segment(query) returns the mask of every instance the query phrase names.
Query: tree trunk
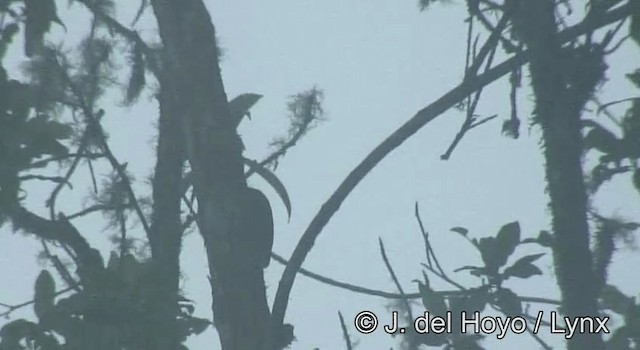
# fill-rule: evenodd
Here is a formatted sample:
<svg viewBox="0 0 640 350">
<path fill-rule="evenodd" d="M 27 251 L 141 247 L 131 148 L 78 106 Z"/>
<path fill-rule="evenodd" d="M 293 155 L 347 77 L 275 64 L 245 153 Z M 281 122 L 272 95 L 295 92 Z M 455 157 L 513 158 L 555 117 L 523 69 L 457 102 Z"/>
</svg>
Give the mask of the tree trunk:
<svg viewBox="0 0 640 350">
<path fill-rule="evenodd" d="M 546 174 L 554 235 L 553 253 L 557 277 L 562 296 L 562 311 L 569 317 L 589 316 L 594 317 L 598 316 L 595 282 L 589 245 L 589 232 L 586 213 L 587 198 L 581 163 L 582 143 L 580 124 L 580 116 L 586 100 L 570 87 L 573 82 L 569 80 L 568 68 L 574 63 L 569 60 L 558 38 L 554 13 L 555 5 L 552 0 L 513 0 L 514 12 L 514 30 L 528 47 L 530 54 L 530 68 L 532 84 L 536 99 L 535 117 L 542 127 L 546 162 Z M 568 350 L 605 349 L 601 335 L 576 333 L 568 342 Z"/>
<path fill-rule="evenodd" d="M 201 0 L 151 0 L 163 43 L 163 57 L 162 68 L 175 86 L 171 97 L 172 109 L 180 112 L 180 128 L 184 134 L 186 156 L 191 165 L 194 188 L 198 202 L 198 224 L 205 243 L 211 276 L 214 322 L 219 334 L 223 350 L 262 350 L 267 333 L 269 316 L 262 271 L 249 267 L 241 251 L 234 246 L 232 238 L 243 213 L 238 200 L 240 191 L 246 188 L 242 155 L 243 147 L 229 114 L 226 96 L 218 63 L 218 51 L 215 40 L 215 30 L 206 8 Z"/>
<path fill-rule="evenodd" d="M 152 255 L 154 284 L 157 294 L 153 301 L 152 326 L 151 338 L 146 341 L 149 349 L 172 350 L 177 349 L 180 342 L 176 321 L 178 312 L 177 295 L 179 291 L 179 259 L 183 229 L 181 224 L 180 209 L 182 184 L 181 184 L 184 159 L 184 139 L 180 123 L 180 111 L 174 108 L 175 104 L 173 100 L 176 90 L 171 75 L 161 71 L 160 91 L 158 99 L 160 105 L 159 130 L 157 145 L 157 159 L 153 182 L 153 215 L 149 239 Z"/>
</svg>

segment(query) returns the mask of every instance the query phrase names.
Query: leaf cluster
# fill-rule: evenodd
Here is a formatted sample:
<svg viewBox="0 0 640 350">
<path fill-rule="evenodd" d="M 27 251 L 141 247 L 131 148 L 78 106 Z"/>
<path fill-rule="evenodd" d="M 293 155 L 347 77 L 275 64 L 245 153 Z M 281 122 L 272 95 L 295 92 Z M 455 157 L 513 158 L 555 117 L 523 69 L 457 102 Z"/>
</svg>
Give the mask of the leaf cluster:
<svg viewBox="0 0 640 350">
<path fill-rule="evenodd" d="M 483 265 L 464 266 L 454 271 L 466 271 L 483 280 L 481 285 L 470 288 L 461 287 L 460 293 L 444 293 L 435 291 L 430 285 L 427 275 L 423 273 L 423 280 L 418 282 L 419 293 L 424 307 L 432 315 L 442 317 L 450 313 L 453 324 L 460 324 L 462 312 L 469 314 L 483 311 L 489 306 L 508 316 L 522 316 L 524 312 L 521 298 L 512 290 L 503 286 L 503 282 L 513 277 L 524 279 L 543 274 L 538 267 L 533 264 L 543 253 L 527 255 L 518 259 L 513 264 L 506 264 L 519 245 L 534 243 L 544 247 L 549 247 L 552 243 L 552 238 L 550 234 L 544 231 L 536 238 L 520 240 L 520 227 L 518 222 L 513 222 L 502 226 L 495 236 L 484 237 L 479 239 L 469 238 L 467 229 L 462 227 L 455 227 L 450 230 L 461 235 L 479 251 Z M 419 344 L 434 346 L 442 346 L 446 349 L 484 349 L 479 343 L 483 336 L 478 335 L 462 334 L 457 327 L 453 327 L 452 334 L 436 334 L 432 333 L 416 335 Z"/>
<path fill-rule="evenodd" d="M 110 348 L 135 349 L 146 348 L 155 335 L 151 326 L 155 319 L 154 312 L 165 306 L 157 305 L 156 299 L 157 289 L 154 282 L 151 262 L 137 259 L 130 255 L 119 256 L 113 252 L 106 267 L 93 271 L 90 281 L 85 281 L 83 288 L 68 297 L 57 298 L 55 281 L 48 271 L 42 270 L 35 283 L 33 305 L 38 321 L 34 322 L 18 319 L 8 323 L 0 329 L 0 348 L 4 350 L 22 350 L 30 347 L 43 350 L 90 348 L 93 343 L 99 340 L 104 344 L 109 344 Z M 211 321 L 193 316 L 195 306 L 190 300 L 177 296 L 176 304 L 180 307 L 177 313 L 178 334 L 183 341 L 189 336 L 202 333 L 210 325 Z"/>
</svg>

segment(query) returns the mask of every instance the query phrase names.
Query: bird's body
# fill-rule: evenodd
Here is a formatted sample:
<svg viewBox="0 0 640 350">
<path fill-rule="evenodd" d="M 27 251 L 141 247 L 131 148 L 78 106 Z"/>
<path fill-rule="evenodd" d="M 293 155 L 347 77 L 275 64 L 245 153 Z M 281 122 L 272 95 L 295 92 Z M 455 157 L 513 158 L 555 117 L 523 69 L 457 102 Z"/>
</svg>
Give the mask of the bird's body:
<svg viewBox="0 0 640 350">
<path fill-rule="evenodd" d="M 266 196 L 261 191 L 248 187 L 242 191 L 241 199 L 241 219 L 238 225 L 238 230 L 236 234 L 238 247 L 242 250 L 244 259 L 248 261 L 250 266 L 265 268 L 269 265 L 274 236 L 274 228 L 272 212 L 270 204 Z"/>
</svg>

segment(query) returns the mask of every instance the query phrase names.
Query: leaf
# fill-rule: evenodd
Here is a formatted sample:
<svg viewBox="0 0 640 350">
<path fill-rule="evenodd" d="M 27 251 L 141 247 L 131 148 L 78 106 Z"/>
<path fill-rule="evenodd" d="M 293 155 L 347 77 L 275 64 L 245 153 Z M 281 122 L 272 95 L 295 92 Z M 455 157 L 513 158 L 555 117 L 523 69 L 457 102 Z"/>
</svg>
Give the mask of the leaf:
<svg viewBox="0 0 640 350">
<path fill-rule="evenodd" d="M 513 222 L 505 225 L 500 229 L 495 239 L 492 255 L 489 259 L 485 260 L 485 262 L 492 262 L 486 266 L 491 270 L 495 269 L 496 270 L 506 264 L 508 258 L 514 251 L 516 247 L 520 242 L 520 227 L 518 222 Z M 482 252 L 484 258 L 485 254 L 486 253 Z"/>
<path fill-rule="evenodd" d="M 35 284 L 34 307 L 34 311 L 37 317 L 40 319 L 44 318 L 47 313 L 54 308 L 55 292 L 55 282 L 50 273 L 46 270 L 42 270 L 36 280 Z"/>
<path fill-rule="evenodd" d="M 36 332 L 38 326 L 34 323 L 23 319 L 18 319 L 5 324 L 0 331 L 0 349 L 4 350 L 23 349 L 23 347 L 19 344 L 22 339 L 29 337 Z"/>
<path fill-rule="evenodd" d="M 640 69 L 636 69 L 634 72 L 626 74 L 626 77 L 638 88 L 640 88 Z"/>
<path fill-rule="evenodd" d="M 82 292 L 80 293 L 73 294 L 68 297 L 60 299 L 56 305 L 58 310 L 65 314 L 70 315 L 74 315 L 83 313 L 86 309 L 90 303 L 90 301 L 86 294 Z"/>
<path fill-rule="evenodd" d="M 449 297 L 450 310 L 454 315 L 458 319 L 462 311 L 465 311 L 467 314 L 475 312 L 482 312 L 485 308 L 488 301 L 488 288 L 485 286 L 466 290 L 464 295 Z M 454 324 L 460 324 L 458 321 Z"/>
<path fill-rule="evenodd" d="M 622 145 L 625 158 L 626 157 L 635 159 L 640 158 L 640 98 L 633 100 L 632 104 L 626 112 L 622 122 L 623 136 Z"/>
<path fill-rule="evenodd" d="M 445 303 L 444 297 L 440 294 L 435 293 L 429 286 L 419 281 L 418 282 L 418 287 L 424 307 L 432 314 L 437 316 L 444 317 L 447 311 L 447 307 Z"/>
<path fill-rule="evenodd" d="M 261 165 L 255 161 L 250 159 L 244 158 L 244 162 L 249 166 L 251 172 L 256 172 L 267 181 L 276 192 L 283 202 L 285 206 L 287 211 L 288 217 L 290 220 L 292 208 L 290 200 L 286 188 L 278 178 L 272 171 Z"/>
<path fill-rule="evenodd" d="M 452 231 L 461 234 L 461 235 L 466 237 L 469 231 L 466 228 L 462 227 L 454 227 L 450 229 Z"/>
<path fill-rule="evenodd" d="M 522 313 L 522 306 L 521 302 L 519 298 L 514 292 L 507 288 L 501 288 L 495 292 L 494 297 L 494 301 L 497 306 L 508 316 L 520 316 Z"/>
<path fill-rule="evenodd" d="M 486 271 L 484 267 L 482 267 L 466 265 L 466 266 L 461 267 L 454 270 L 454 272 L 469 271 L 469 273 L 473 275 L 478 277 L 484 275 L 486 275 Z"/>
<path fill-rule="evenodd" d="M 206 330 L 211 324 L 209 320 L 202 318 L 190 317 L 187 321 L 188 333 L 191 335 L 196 335 L 200 334 Z"/>
<path fill-rule="evenodd" d="M 482 259 L 486 267 L 487 273 L 492 274 L 497 273 L 498 269 L 500 266 L 495 259 L 496 258 L 495 249 L 495 237 L 483 237 L 477 242 L 477 247 L 480 251 Z"/>
<path fill-rule="evenodd" d="M 595 149 L 607 155 L 616 156 L 620 154 L 620 140 L 611 132 L 599 124 L 592 121 L 588 121 L 587 125 L 593 127 L 587 133 L 584 139 L 584 145 L 586 149 Z"/>
<path fill-rule="evenodd" d="M 538 254 L 528 255 L 519 259 L 511 266 L 505 269 L 503 273 L 505 277 L 504 279 L 508 279 L 510 277 L 528 278 L 534 275 L 541 275 L 542 273 L 539 268 L 531 263 L 545 254 L 543 253 Z"/>
<path fill-rule="evenodd" d="M 537 240 L 540 245 L 547 247 L 551 247 L 553 244 L 553 237 L 551 233 L 547 231 L 543 230 L 539 233 Z"/>
<path fill-rule="evenodd" d="M 249 112 L 250 108 L 254 106 L 263 96 L 258 94 L 252 93 L 246 93 L 237 96 L 229 102 L 229 109 L 230 115 L 232 119 L 234 127 L 237 128 L 245 115 L 250 117 Z"/>
<path fill-rule="evenodd" d="M 611 310 L 620 315 L 625 315 L 634 304 L 634 298 L 627 296 L 621 292 L 618 288 L 612 285 L 604 285 L 601 295 L 602 304 L 603 308 Z"/>
</svg>

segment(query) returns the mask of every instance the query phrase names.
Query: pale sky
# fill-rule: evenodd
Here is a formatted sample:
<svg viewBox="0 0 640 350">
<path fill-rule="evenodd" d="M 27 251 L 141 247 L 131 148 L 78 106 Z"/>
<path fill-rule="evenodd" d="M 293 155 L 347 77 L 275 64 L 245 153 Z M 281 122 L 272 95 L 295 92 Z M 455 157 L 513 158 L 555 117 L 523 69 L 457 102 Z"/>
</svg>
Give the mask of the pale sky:
<svg viewBox="0 0 640 350">
<path fill-rule="evenodd" d="M 207 1 L 225 55 L 221 64 L 226 90 L 230 98 L 247 91 L 265 95 L 252 111 L 253 119 L 240 127 L 248 158 L 260 159 L 269 153 L 268 141 L 287 132 L 286 97 L 315 86 L 324 90 L 326 119 L 282 159 L 276 173 L 287 188 L 294 208 L 290 222 L 275 192 L 256 176 L 249 183 L 263 190 L 271 200 L 276 224 L 275 252 L 287 258 L 312 218 L 347 174 L 380 142 L 415 113 L 461 82 L 465 54 L 466 16 L 464 4 L 437 5 L 421 14 L 415 0 L 400 1 L 380 0 L 270 1 L 268 6 L 260 0 Z M 525 239 L 549 227 L 539 129 L 528 127 L 532 96 L 527 88 L 519 92 L 519 113 L 523 123 L 520 140 L 500 137 L 501 122 L 510 115 L 506 78 L 486 89 L 477 112 L 486 117 L 497 113 L 500 117 L 468 133 L 448 162 L 439 160 L 458 131 L 464 113 L 452 109 L 428 125 L 391 154 L 357 186 L 321 234 L 303 267 L 332 278 L 371 288 L 396 292 L 380 256 L 377 239 L 381 237 L 406 292 L 413 292 L 418 288 L 412 280 L 421 278 L 420 263 L 425 261 L 422 240 L 412 212 L 417 200 L 433 244 L 443 266 L 459 282 L 472 287 L 480 282 L 465 273 L 452 273 L 455 268 L 480 262 L 479 254 L 458 235 L 448 230 L 456 225 L 469 228 L 471 237 L 493 236 L 504 223 L 519 220 Z M 390 314 L 383 299 L 355 294 L 299 276 L 292 291 L 286 321 L 294 324 L 297 340 L 292 349 L 345 349 L 337 313 L 342 311 L 351 335 L 361 349 L 389 349 L 397 341 L 379 330 L 370 336 L 356 333 L 352 319 L 360 310 L 373 310 L 386 322 Z M 141 193 L 149 193 L 143 182 L 155 163 L 153 139 L 157 108 L 148 90 L 135 108 L 119 108 L 120 93 L 113 93 L 103 100 L 105 123 L 115 155 L 135 173 Z M 39 268 L 35 256 L 41 246 L 37 240 L 12 233 L 7 225 L 0 232 L 0 303 L 15 304 L 29 300 Z M 197 302 L 197 316 L 211 317 L 207 264 L 199 234 L 192 234 L 185 240 L 182 257 L 183 285 L 187 296 Z M 639 50 L 629 42 L 612 58 L 601 100 L 605 102 L 638 95 L 624 77 L 639 60 Z M 615 213 L 630 219 L 640 217 L 640 198 L 624 175 L 602 189 L 594 204 L 605 214 Z M 609 281 L 634 296 L 640 288 L 637 273 L 627 267 L 640 265 L 640 255 L 621 246 L 614 259 Z M 510 282 L 507 286 L 524 295 L 557 298 L 550 253 L 536 263 L 546 276 Z M 109 248 L 104 219 L 98 214 L 76 221 L 80 231 L 108 257 Z M 51 35 L 52 40 L 72 44 L 86 21 L 86 13 L 61 1 L 59 13 L 69 30 L 67 36 Z M 65 190 L 60 210 L 74 212 L 83 206 L 90 183 L 86 168 L 74 178 L 74 190 Z M 218 349 L 218 338 L 213 328 L 187 343 L 192 350 Z M 499 343 L 490 335 L 487 347 L 506 350 L 515 341 L 536 349 L 536 343 L 527 335 L 511 335 Z M 272 301 L 282 269 L 278 263 L 272 262 L 266 273 L 269 296 Z M 28 205 L 42 211 L 47 186 L 29 187 Z M 145 38 L 155 37 L 155 22 L 148 13 L 137 27 Z M 117 14 L 124 23 L 129 23 L 139 3 L 135 2 Z M 561 338 L 542 330 L 541 337 L 552 344 L 561 344 Z M 32 317 L 31 309 L 23 309 L 0 323 L 20 317 Z M 515 251 L 518 256 L 545 251 L 536 246 L 529 251 Z M 433 277 L 434 289 L 452 289 Z M 11 58 L 14 68 L 22 57 L 17 50 Z"/>
</svg>

